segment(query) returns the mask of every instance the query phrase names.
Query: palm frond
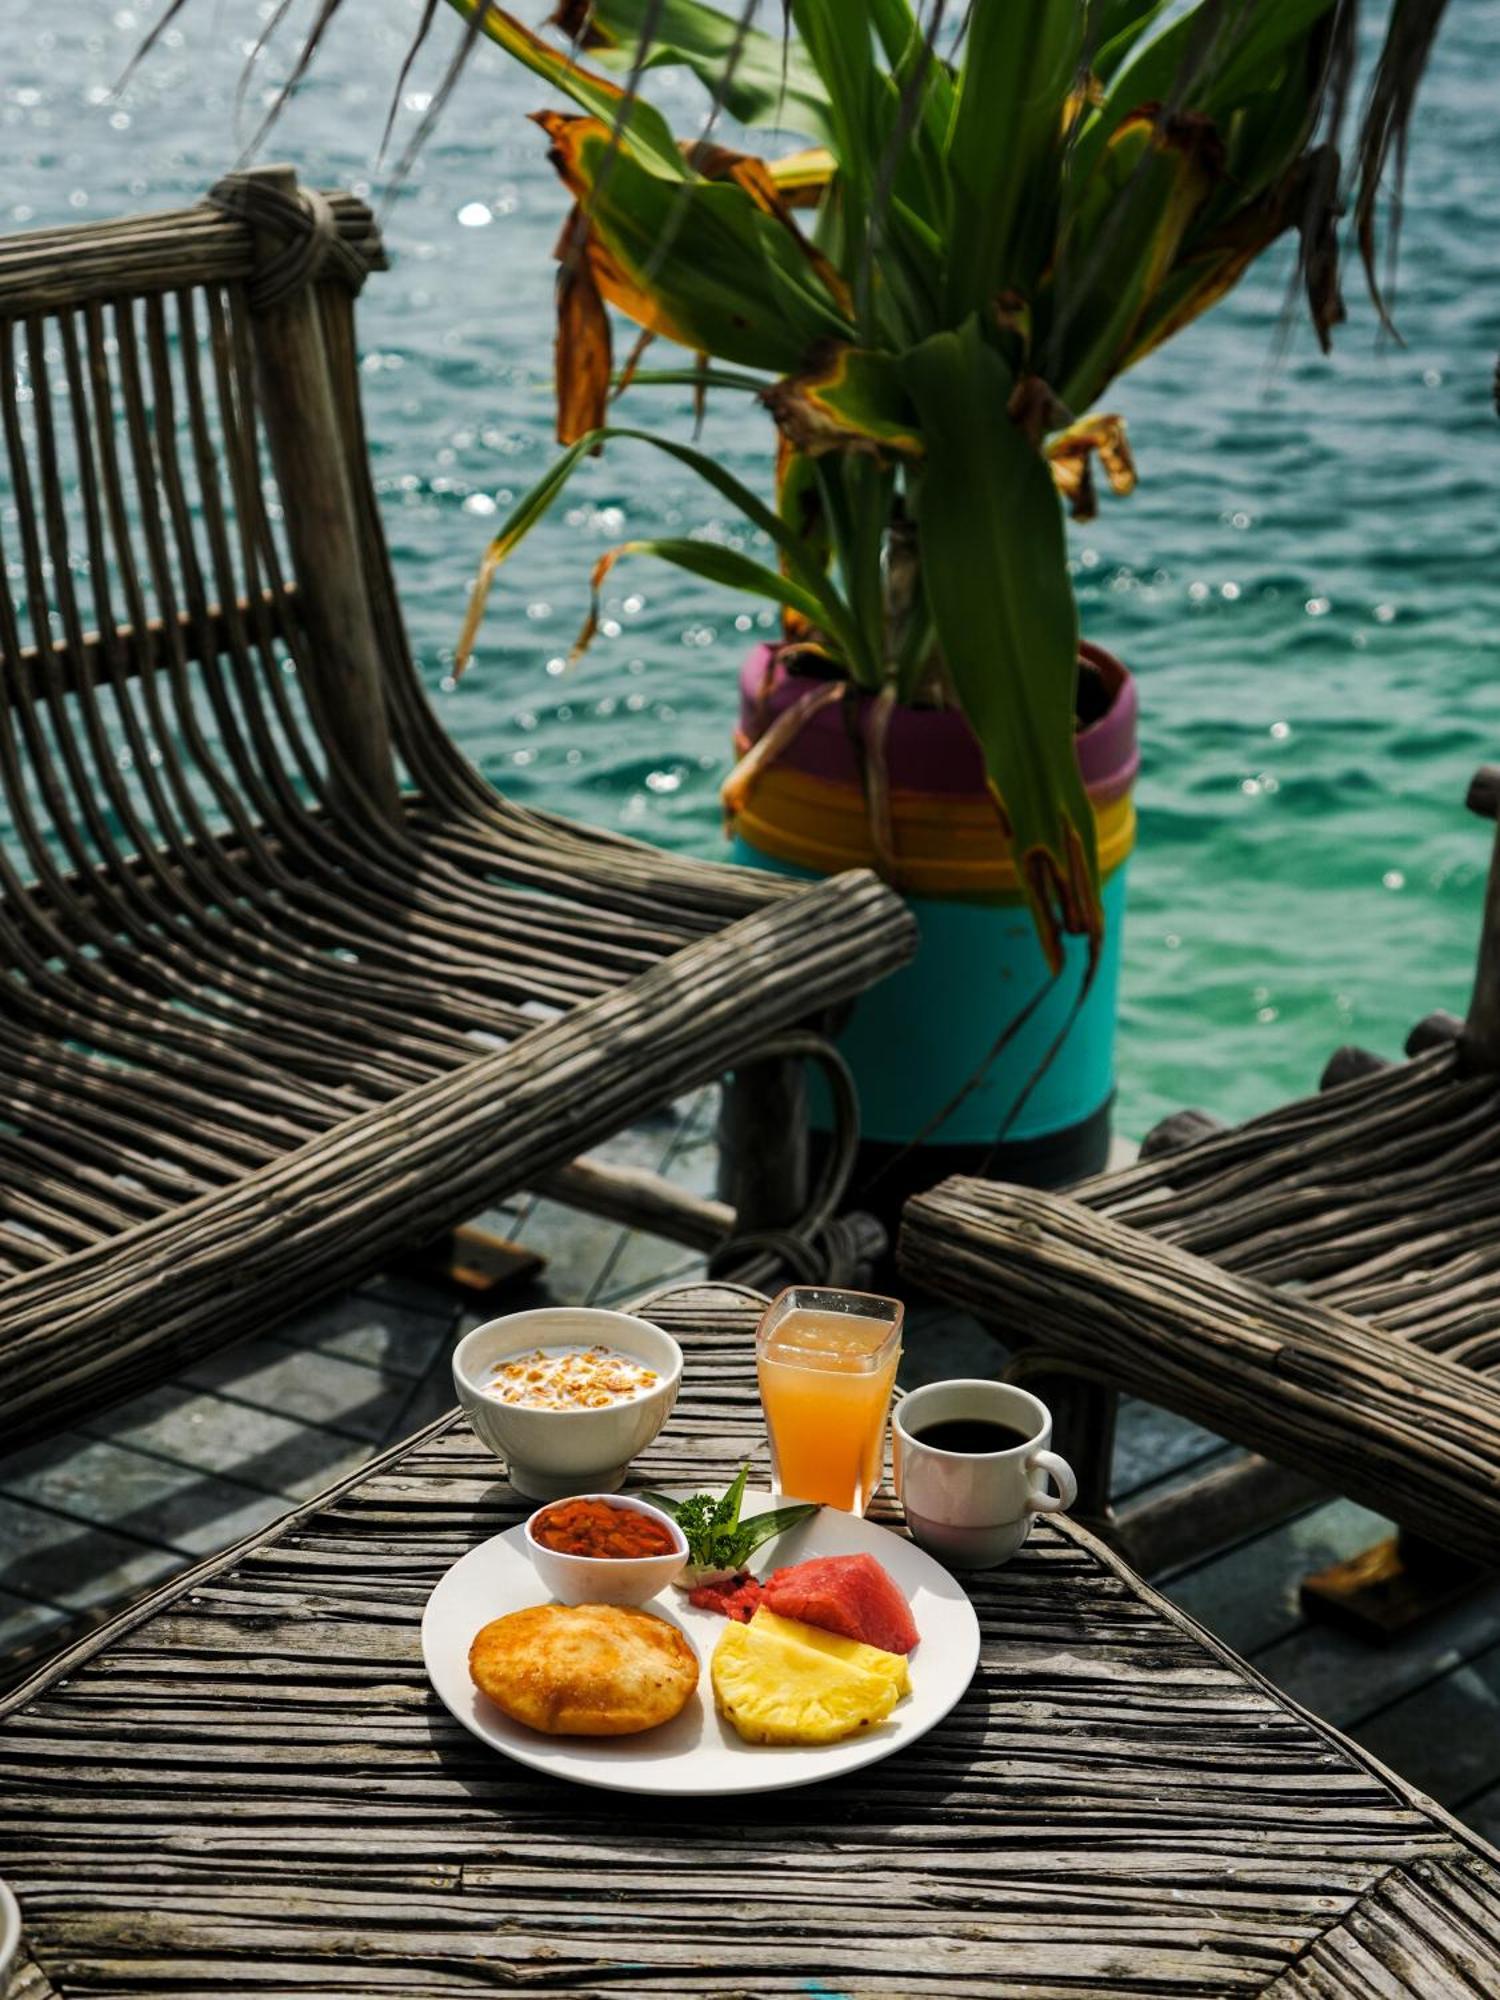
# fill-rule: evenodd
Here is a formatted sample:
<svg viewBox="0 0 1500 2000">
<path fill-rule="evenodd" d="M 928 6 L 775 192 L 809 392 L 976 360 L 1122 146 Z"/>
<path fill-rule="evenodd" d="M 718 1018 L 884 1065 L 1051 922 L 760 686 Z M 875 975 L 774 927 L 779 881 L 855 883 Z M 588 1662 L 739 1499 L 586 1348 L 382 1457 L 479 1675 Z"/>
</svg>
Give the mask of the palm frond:
<svg viewBox="0 0 1500 2000">
<path fill-rule="evenodd" d="M 1372 299 L 1388 322 L 1388 300 L 1393 293 L 1402 211 L 1402 195 L 1409 135 L 1418 93 L 1446 7 L 1446 0 L 1395 0 L 1356 138 L 1353 192 L 1356 235 Z M 1387 167 L 1394 161 L 1394 176 L 1384 189 L 1388 210 L 1385 247 L 1386 269 L 1384 280 L 1377 274 L 1377 219 Z"/>
</svg>

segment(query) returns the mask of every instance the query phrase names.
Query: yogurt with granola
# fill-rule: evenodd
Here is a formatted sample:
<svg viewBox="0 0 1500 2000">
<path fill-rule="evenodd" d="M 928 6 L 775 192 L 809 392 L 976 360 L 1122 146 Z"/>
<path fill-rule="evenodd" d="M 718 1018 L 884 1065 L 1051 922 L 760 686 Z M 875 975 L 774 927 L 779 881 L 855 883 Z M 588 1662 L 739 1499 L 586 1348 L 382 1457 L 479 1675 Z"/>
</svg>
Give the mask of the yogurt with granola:
<svg viewBox="0 0 1500 2000">
<path fill-rule="evenodd" d="M 543 1346 L 496 1364 L 484 1392 L 496 1401 L 515 1407 L 561 1411 L 595 1409 L 631 1401 L 656 1386 L 659 1372 L 601 1343 L 590 1346 Z"/>
</svg>

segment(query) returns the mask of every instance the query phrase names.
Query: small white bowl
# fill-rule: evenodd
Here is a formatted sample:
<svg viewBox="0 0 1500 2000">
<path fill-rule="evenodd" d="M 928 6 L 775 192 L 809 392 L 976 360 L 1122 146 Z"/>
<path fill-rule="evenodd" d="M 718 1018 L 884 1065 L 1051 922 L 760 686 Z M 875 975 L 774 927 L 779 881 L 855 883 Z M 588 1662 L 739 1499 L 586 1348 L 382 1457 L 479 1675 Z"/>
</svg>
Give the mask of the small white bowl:
<svg viewBox="0 0 1500 2000">
<path fill-rule="evenodd" d="M 633 1459 L 654 1441 L 675 1404 L 682 1373 L 682 1352 L 673 1338 L 641 1318 L 599 1308 L 554 1306 L 510 1315 L 475 1327 L 453 1350 L 453 1375 L 458 1396 L 478 1437 L 507 1464 L 511 1483 L 522 1496 L 539 1501 L 618 1490 Z M 485 1392 L 498 1364 L 539 1347 L 588 1347 L 600 1343 L 656 1371 L 658 1381 L 636 1397 L 596 1409 L 548 1410 L 503 1403 Z"/>
<path fill-rule="evenodd" d="M 550 1549 L 535 1539 L 533 1526 L 547 1507 L 539 1508 L 525 1523 L 525 1539 L 528 1553 L 542 1585 L 564 1605 L 597 1604 L 640 1606 L 669 1586 L 687 1564 L 688 1546 L 683 1533 L 668 1515 L 646 1502 L 630 1496 L 602 1493 L 576 1497 L 600 1499 L 623 1510 L 643 1514 L 667 1528 L 675 1546 L 671 1554 L 633 1558 L 590 1557 Z"/>
</svg>

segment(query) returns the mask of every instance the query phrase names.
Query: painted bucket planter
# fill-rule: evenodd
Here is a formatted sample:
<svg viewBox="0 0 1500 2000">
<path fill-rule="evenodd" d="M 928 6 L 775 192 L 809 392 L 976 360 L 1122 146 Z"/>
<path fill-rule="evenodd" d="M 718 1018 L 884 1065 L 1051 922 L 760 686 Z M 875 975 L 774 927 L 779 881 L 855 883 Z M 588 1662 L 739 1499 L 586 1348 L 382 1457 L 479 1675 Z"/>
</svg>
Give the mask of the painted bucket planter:
<svg viewBox="0 0 1500 2000">
<path fill-rule="evenodd" d="M 1047 970 L 984 779 L 980 750 L 965 720 L 953 711 L 896 710 L 885 738 L 897 876 L 917 920 L 921 942 L 915 961 L 860 998 L 838 1040 L 859 1084 L 868 1161 L 896 1155 L 924 1134 L 915 1172 L 899 1177 L 915 1188 L 944 1172 L 974 1166 L 1003 1138 L 992 1167 L 1008 1177 L 1052 1184 L 1101 1167 L 1108 1150 L 1118 984 L 1128 859 L 1136 837 L 1133 790 L 1138 764 L 1136 684 L 1118 659 L 1086 641 L 1081 648 L 1103 711 L 1077 734 L 1080 767 L 1094 810 L 1103 885 L 1105 932 L 1102 960 L 1091 990 L 1069 1025 L 1082 982 L 1086 945 L 1068 938 L 1064 973 L 973 1089 L 964 1086 L 985 1064 L 1001 1032 L 1048 983 Z M 819 876 L 877 862 L 859 770 L 871 698 L 853 693 L 817 711 L 754 781 L 733 818 L 733 856 L 744 863 L 792 875 Z M 771 647 L 761 646 L 743 663 L 737 748 L 741 756 L 786 712 L 826 683 L 785 671 Z M 1034 1078 L 1049 1049 L 1061 1037 L 1056 1054 Z"/>
</svg>

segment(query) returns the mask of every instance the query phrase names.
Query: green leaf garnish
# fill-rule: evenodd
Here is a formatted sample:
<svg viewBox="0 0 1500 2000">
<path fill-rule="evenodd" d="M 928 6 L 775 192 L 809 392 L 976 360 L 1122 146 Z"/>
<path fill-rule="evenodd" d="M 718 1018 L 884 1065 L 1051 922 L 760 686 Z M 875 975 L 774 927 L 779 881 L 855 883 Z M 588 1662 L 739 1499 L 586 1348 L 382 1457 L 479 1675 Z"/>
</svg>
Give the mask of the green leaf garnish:
<svg viewBox="0 0 1500 2000">
<path fill-rule="evenodd" d="M 796 1503 L 741 1522 L 740 1514 L 748 1477 L 748 1464 L 744 1464 L 730 1487 L 719 1497 L 704 1492 L 679 1501 L 655 1492 L 644 1492 L 638 1497 L 667 1514 L 681 1528 L 688 1545 L 688 1562 L 691 1569 L 739 1571 L 758 1547 L 795 1527 L 819 1510 L 815 1503 Z"/>
</svg>

